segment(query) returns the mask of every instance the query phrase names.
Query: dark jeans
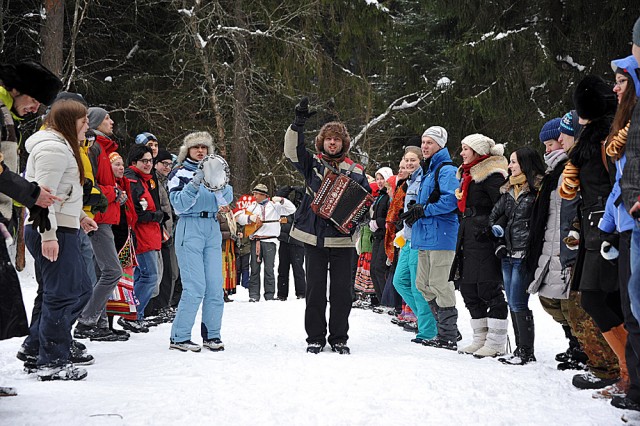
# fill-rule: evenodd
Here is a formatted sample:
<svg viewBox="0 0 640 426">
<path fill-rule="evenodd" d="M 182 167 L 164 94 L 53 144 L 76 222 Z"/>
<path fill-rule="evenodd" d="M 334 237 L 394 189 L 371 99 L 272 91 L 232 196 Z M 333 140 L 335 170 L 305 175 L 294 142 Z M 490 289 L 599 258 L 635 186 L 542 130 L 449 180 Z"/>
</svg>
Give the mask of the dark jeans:
<svg viewBox="0 0 640 426">
<path fill-rule="evenodd" d="M 237 257 L 237 282 L 243 287 L 249 289 L 250 261 L 250 252 L 245 254 Z"/>
<path fill-rule="evenodd" d="M 354 252 L 354 248 L 319 248 L 305 243 L 306 275 L 307 279 L 305 319 L 305 328 L 308 336 L 306 342 L 325 344 L 327 332 L 326 310 L 327 302 L 327 273 L 329 269 L 330 291 L 329 298 L 330 310 L 328 326 L 329 331 L 328 344 L 347 343 L 349 325 L 348 320 L 352 305 L 351 294 L 352 287 L 351 272 Z"/>
<path fill-rule="evenodd" d="M 70 355 L 71 335 L 72 324 L 76 321 L 91 294 L 92 287 L 80 249 L 78 230 L 59 230 L 56 234 L 59 246 L 58 260 L 51 262 L 42 256 L 41 235 L 28 225 L 25 229 L 25 243 L 34 259 L 36 268 L 39 272 L 42 284 L 42 300 L 40 314 L 31 322 L 30 333 L 24 343 L 26 352 L 34 354 L 38 352 L 38 365 L 62 365 L 67 363 Z"/>
<path fill-rule="evenodd" d="M 152 298 L 145 309 L 145 317 L 157 315 L 160 309 L 169 307 L 174 294 L 176 273 L 173 270 L 172 256 L 175 256 L 175 250 L 173 246 L 173 238 L 166 243 L 163 243 L 161 247 L 161 251 L 163 270 L 161 271 L 162 277 L 160 282 L 158 295 Z"/>
<path fill-rule="evenodd" d="M 631 386 L 626 396 L 636 402 L 640 402 L 640 326 L 631 311 L 630 299 L 628 289 L 628 284 L 631 273 L 630 255 L 631 235 L 631 231 L 620 233 L 618 268 L 618 276 L 620 288 L 621 307 L 624 315 L 624 326 L 628 333 L 627 343 L 625 349 L 625 355 Z"/>
<path fill-rule="evenodd" d="M 507 256 L 501 260 L 504 285 L 508 305 L 512 312 L 529 312 L 528 305 L 529 294 L 527 290 L 530 283 L 522 258 L 515 258 Z"/>
<path fill-rule="evenodd" d="M 278 252 L 279 260 L 277 286 L 277 292 L 278 298 L 287 298 L 289 293 L 289 270 L 293 268 L 295 292 L 297 297 L 304 297 L 306 289 L 306 283 L 304 267 L 304 246 L 281 241 Z"/>
</svg>

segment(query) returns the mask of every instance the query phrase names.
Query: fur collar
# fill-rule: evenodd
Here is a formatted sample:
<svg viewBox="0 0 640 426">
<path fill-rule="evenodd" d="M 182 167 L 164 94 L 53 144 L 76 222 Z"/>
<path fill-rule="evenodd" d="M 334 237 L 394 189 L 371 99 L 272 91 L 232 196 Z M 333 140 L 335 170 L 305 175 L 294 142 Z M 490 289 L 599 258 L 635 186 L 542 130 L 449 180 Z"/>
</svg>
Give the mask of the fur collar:
<svg viewBox="0 0 640 426">
<path fill-rule="evenodd" d="M 508 164 L 507 159 L 503 156 L 492 156 L 477 164 L 470 169 L 470 173 L 473 181 L 479 183 L 485 180 L 492 174 L 499 173 L 506 179 L 508 175 Z M 459 180 L 462 176 L 462 167 L 460 167 L 457 172 L 457 177 Z"/>
</svg>

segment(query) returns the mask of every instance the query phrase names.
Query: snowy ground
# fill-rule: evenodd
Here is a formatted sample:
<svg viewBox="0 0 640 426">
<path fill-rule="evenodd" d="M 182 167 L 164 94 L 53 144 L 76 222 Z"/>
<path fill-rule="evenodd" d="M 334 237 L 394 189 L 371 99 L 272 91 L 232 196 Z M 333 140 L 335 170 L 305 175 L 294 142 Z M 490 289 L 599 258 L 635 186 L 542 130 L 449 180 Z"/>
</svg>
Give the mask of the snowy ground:
<svg viewBox="0 0 640 426">
<path fill-rule="evenodd" d="M 542 310 L 535 296 L 530 304 L 536 314 L 536 364 L 519 367 L 503 365 L 493 359 L 479 360 L 450 351 L 419 346 L 410 342 L 413 335 L 390 323 L 389 315 L 354 309 L 350 321 L 350 356 L 342 356 L 327 350 L 318 355 L 306 354 L 303 322 L 304 300 L 297 300 L 248 303 L 247 291 L 240 287 L 234 303 L 226 303 L 223 324 L 224 352 L 183 353 L 168 350 L 170 324 L 152 328 L 149 334 L 135 335 L 127 342 L 86 342 L 97 363 L 87 367 L 89 376 L 82 382 L 39 382 L 22 371 L 22 364 L 14 357 L 22 339 L 0 340 L 0 385 L 17 387 L 18 397 L 0 398 L 0 425 L 330 425 L 488 424 L 493 425 L 606 425 L 625 424 L 640 424 L 640 414 L 616 410 L 606 401 L 592 399 L 590 391 L 579 391 L 571 385 L 572 372 L 558 372 L 553 356 L 567 347 L 562 331 Z M 20 274 L 28 313 L 37 287 L 32 273 L 28 269 Z M 471 336 L 468 314 L 459 299 L 460 318 L 459 325 L 466 344 Z M 199 341 L 198 325 L 194 330 L 194 340 Z"/>
</svg>

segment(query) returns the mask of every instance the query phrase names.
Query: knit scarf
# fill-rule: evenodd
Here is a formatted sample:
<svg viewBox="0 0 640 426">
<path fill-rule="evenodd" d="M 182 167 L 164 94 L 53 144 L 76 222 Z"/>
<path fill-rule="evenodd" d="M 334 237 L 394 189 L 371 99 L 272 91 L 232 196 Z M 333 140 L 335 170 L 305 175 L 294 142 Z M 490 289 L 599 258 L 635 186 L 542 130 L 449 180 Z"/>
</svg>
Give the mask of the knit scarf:
<svg viewBox="0 0 640 426">
<path fill-rule="evenodd" d="M 455 195 L 458 200 L 457 204 L 460 212 L 464 213 L 466 206 L 466 201 L 468 193 L 468 188 L 472 180 L 473 180 L 470 172 L 471 168 L 479 163 L 484 160 L 490 157 L 490 155 L 483 155 L 478 158 L 470 163 L 466 164 L 462 164 L 461 168 L 462 170 L 461 187 L 455 190 Z"/>
<path fill-rule="evenodd" d="M 624 152 L 625 146 L 627 141 L 627 137 L 630 126 L 630 122 L 628 122 L 626 126 L 618 131 L 616 135 L 612 137 L 609 143 L 606 147 L 606 155 L 616 160 L 621 158 Z"/>
<path fill-rule="evenodd" d="M 514 189 L 514 196 L 516 200 L 517 200 L 525 185 L 527 181 L 526 178 L 526 174 L 522 173 L 516 176 L 510 176 L 509 179 L 510 186 Z"/>
<path fill-rule="evenodd" d="M 182 164 L 183 168 L 187 169 L 187 170 L 195 172 L 198 166 L 198 163 L 193 160 L 189 158 L 186 158 L 183 162 Z"/>
</svg>

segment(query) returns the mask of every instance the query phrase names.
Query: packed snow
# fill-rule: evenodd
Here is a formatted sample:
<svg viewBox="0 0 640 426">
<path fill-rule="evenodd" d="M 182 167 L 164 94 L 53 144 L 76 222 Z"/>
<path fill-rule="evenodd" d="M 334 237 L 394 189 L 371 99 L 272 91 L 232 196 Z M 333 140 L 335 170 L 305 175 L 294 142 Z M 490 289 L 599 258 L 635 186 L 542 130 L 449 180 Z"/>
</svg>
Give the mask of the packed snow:
<svg viewBox="0 0 640 426">
<path fill-rule="evenodd" d="M 16 386 L 19 396 L 0 398 L 0 425 L 205 425 L 416 425 L 420 424 L 527 425 L 611 425 L 640 423 L 640 413 L 624 412 L 612 407 L 608 401 L 592 399 L 592 391 L 579 391 L 570 384 L 574 371 L 557 372 L 554 355 L 568 347 L 561 329 L 542 309 L 536 296 L 530 304 L 536 315 L 536 362 L 525 366 L 506 366 L 493 359 L 477 359 L 451 351 L 420 346 L 409 341 L 414 335 L 390 323 L 391 316 L 354 308 L 350 318 L 350 355 L 337 355 L 327 347 L 319 355 L 305 354 L 304 300 L 276 301 L 249 303 L 247 290 L 239 287 L 233 303 L 225 304 L 222 338 L 226 347 L 224 352 L 184 353 L 168 349 L 170 324 L 153 327 L 148 334 L 134 334 L 128 342 L 85 342 L 96 363 L 86 367 L 89 376 L 80 382 L 41 382 L 23 372 L 22 363 L 14 358 L 23 338 L 0 341 L 0 386 Z M 31 310 L 37 286 L 31 262 L 26 269 L 20 275 L 27 311 Z M 460 326 L 464 344 L 471 340 L 469 317 L 459 296 Z M 192 339 L 201 343 L 197 320 Z"/>
</svg>

